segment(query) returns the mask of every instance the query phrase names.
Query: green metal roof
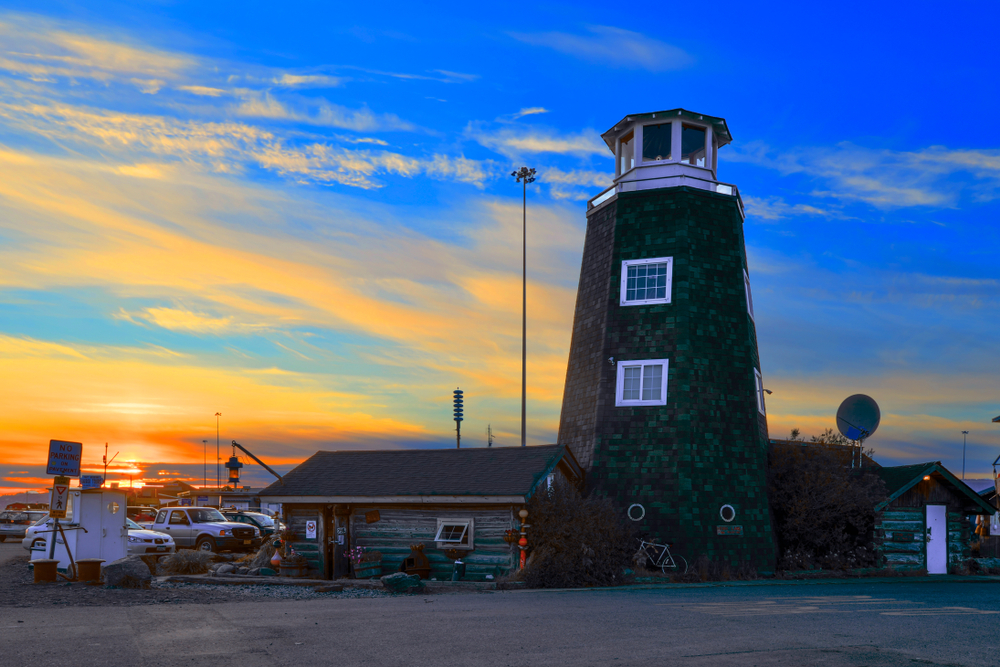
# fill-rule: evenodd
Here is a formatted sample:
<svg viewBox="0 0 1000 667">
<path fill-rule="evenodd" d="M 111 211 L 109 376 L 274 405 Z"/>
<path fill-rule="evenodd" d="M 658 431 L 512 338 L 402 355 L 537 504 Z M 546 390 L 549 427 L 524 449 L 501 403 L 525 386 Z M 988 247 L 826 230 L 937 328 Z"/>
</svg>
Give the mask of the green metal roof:
<svg viewBox="0 0 1000 667">
<path fill-rule="evenodd" d="M 610 129 L 601 135 L 613 154 L 615 150 L 615 139 L 625 125 L 633 123 L 637 121 L 655 119 L 671 120 L 678 117 L 697 122 L 710 124 L 719 139 L 718 146 L 724 146 L 733 140 L 724 118 L 710 116 L 689 111 L 681 108 L 676 109 L 636 114 L 630 114 L 617 123 Z"/>
</svg>

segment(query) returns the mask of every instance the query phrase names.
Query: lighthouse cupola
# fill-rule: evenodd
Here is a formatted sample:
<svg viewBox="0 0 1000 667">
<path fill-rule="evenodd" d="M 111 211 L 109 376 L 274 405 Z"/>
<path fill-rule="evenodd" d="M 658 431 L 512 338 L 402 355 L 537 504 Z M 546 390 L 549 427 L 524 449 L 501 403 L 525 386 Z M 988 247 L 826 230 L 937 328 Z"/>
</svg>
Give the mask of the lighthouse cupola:
<svg viewBox="0 0 1000 667">
<path fill-rule="evenodd" d="M 678 109 L 626 116 L 601 136 L 616 158 L 615 183 L 619 192 L 685 185 L 718 192 L 718 150 L 733 140 L 724 119 Z M 724 189 L 724 194 L 732 194 Z"/>
</svg>

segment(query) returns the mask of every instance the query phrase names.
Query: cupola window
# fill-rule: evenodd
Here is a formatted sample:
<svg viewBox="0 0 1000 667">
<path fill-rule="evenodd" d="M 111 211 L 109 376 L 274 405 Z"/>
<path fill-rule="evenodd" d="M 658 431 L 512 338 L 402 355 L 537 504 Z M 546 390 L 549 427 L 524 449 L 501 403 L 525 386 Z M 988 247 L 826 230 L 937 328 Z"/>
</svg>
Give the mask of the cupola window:
<svg viewBox="0 0 1000 667">
<path fill-rule="evenodd" d="M 621 151 L 621 164 L 620 173 L 624 173 L 635 166 L 635 148 L 634 133 L 630 132 L 622 138 L 620 143 Z"/>
<path fill-rule="evenodd" d="M 671 159 L 671 123 L 662 123 L 664 124 L 647 125 L 643 126 L 642 130 L 643 142 L 643 149 L 642 158 L 644 162 L 649 161 L 662 161 Z"/>
<path fill-rule="evenodd" d="M 693 165 L 704 167 L 706 155 L 706 132 L 704 128 L 684 124 L 682 131 L 682 150 L 681 161 Z"/>
</svg>

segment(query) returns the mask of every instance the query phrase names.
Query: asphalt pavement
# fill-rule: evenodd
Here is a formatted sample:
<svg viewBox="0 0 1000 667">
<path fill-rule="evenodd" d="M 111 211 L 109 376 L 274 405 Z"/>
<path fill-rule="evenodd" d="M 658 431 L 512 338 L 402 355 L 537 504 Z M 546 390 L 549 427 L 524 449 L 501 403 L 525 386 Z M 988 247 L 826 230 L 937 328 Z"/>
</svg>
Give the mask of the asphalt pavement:
<svg viewBox="0 0 1000 667">
<path fill-rule="evenodd" d="M 417 666 L 626 665 L 738 666 L 803 665 L 831 666 L 1000 665 L 1000 583 L 953 583 L 946 578 L 938 582 L 845 583 L 630 590 L 527 591 L 403 596 L 349 600 L 336 595 L 306 600 L 257 600 L 208 604 L 148 604 L 132 606 L 13 606 L 17 601 L 0 599 L 0 642 L 8 665 L 199 665 L 251 667 L 255 665 Z"/>
</svg>

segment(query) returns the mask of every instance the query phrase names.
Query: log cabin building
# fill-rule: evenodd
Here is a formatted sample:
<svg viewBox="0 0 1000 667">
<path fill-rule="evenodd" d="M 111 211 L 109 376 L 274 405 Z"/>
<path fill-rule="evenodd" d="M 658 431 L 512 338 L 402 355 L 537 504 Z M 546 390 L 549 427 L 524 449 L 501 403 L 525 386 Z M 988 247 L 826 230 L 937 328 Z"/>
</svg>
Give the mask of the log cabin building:
<svg viewBox="0 0 1000 667">
<path fill-rule="evenodd" d="M 930 574 L 946 574 L 951 566 L 958 566 L 970 556 L 969 515 L 991 515 L 997 510 L 961 480 L 956 477 L 938 461 L 904 466 L 878 467 L 875 471 L 886 485 L 887 497 L 876 508 L 876 537 L 888 566 L 900 570 L 925 570 Z"/>
<path fill-rule="evenodd" d="M 431 564 L 429 577 L 443 580 L 451 578 L 453 562 L 444 552 L 453 549 L 462 554 L 466 580 L 484 580 L 500 576 L 515 566 L 519 555 L 518 546 L 504 541 L 505 531 L 521 528 L 518 513 L 531 496 L 560 476 L 579 488 L 583 485 L 583 471 L 568 448 L 558 445 L 540 446 L 455 449 L 371 451 L 319 451 L 259 494 L 263 503 L 281 503 L 284 521 L 296 535 L 291 547 L 308 558 L 310 577 L 333 579 L 347 577 L 352 572 L 346 550 L 359 546 L 382 553 L 381 575 L 395 573 L 411 552 L 411 545 L 422 544 Z"/>
</svg>

